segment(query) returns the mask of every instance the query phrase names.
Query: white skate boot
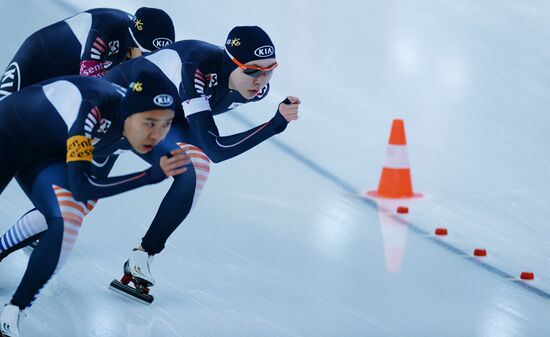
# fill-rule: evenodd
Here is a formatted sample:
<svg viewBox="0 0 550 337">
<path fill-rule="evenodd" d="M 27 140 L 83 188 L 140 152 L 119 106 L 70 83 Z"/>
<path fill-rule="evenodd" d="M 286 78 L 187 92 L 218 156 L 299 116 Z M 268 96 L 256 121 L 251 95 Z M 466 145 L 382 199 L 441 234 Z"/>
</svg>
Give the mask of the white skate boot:
<svg viewBox="0 0 550 337">
<path fill-rule="evenodd" d="M 20 337 L 22 336 L 19 329 L 19 324 L 21 320 L 25 317 L 25 313 L 16 306 L 8 303 L 4 307 L 1 314 L 0 321 L 0 335 L 4 337 Z"/>
<path fill-rule="evenodd" d="M 150 304 L 155 300 L 153 296 L 149 294 L 150 290 L 149 287 L 154 285 L 155 281 L 150 270 L 150 266 L 153 260 L 153 256 L 151 256 L 146 252 L 136 249 L 131 252 L 129 259 L 124 263 L 124 274 L 120 280 L 113 280 L 110 284 L 110 288 L 130 296 L 139 300 Z"/>
<path fill-rule="evenodd" d="M 129 258 L 124 267 L 126 274 L 131 274 L 134 279 L 145 286 L 150 287 L 154 285 L 155 281 L 151 273 L 150 268 L 154 258 L 146 252 L 138 249 L 134 249 L 131 253 Z"/>
</svg>

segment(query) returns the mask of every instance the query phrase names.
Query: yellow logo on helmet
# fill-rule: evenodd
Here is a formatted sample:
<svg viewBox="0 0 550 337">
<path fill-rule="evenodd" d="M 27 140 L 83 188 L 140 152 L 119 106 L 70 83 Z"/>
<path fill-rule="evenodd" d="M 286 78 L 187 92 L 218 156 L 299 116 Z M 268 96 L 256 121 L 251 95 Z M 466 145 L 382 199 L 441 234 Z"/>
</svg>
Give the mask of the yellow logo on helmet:
<svg viewBox="0 0 550 337">
<path fill-rule="evenodd" d="M 143 90 L 143 86 L 141 82 L 132 82 L 130 85 L 130 86 L 134 92 L 141 92 Z"/>
<path fill-rule="evenodd" d="M 233 47 L 236 47 L 241 45 L 240 38 L 235 38 L 231 40 L 228 40 L 227 44 L 229 44 Z"/>
<path fill-rule="evenodd" d="M 139 31 L 143 30 L 143 22 L 141 20 L 137 19 L 134 20 L 136 21 L 134 21 L 136 29 L 140 30 Z"/>
</svg>

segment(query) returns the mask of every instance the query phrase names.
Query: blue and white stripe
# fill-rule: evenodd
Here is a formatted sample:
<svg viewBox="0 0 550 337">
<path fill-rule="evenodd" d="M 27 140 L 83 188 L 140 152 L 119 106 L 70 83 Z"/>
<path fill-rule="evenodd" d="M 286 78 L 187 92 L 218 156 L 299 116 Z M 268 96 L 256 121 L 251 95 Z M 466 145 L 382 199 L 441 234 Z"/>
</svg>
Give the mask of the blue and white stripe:
<svg viewBox="0 0 550 337">
<path fill-rule="evenodd" d="M 19 219 L 14 226 L 11 227 L 0 239 L 0 251 L 5 251 L 30 237 L 40 233 L 47 229 L 47 225 L 46 220 L 42 214 L 38 210 L 34 209 L 29 212 Z"/>
</svg>

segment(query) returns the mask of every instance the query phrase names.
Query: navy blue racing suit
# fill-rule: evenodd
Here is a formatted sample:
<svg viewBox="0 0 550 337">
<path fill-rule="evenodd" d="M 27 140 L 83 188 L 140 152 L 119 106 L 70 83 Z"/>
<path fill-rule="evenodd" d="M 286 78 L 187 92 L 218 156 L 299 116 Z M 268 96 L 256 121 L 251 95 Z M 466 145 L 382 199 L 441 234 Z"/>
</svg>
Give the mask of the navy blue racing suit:
<svg viewBox="0 0 550 337">
<path fill-rule="evenodd" d="M 31 305 L 40 290 L 61 267 L 71 251 L 78 235 L 84 217 L 95 205 L 95 199 L 110 196 L 160 181 L 166 178 L 158 166 L 143 171 L 116 177 L 108 177 L 109 167 L 95 167 L 93 161 L 103 161 L 119 151 L 132 149 L 122 134 L 123 124 L 120 118 L 120 105 L 125 89 L 105 80 L 75 76 L 66 76 L 33 85 L 3 99 L 0 103 L 0 156 L 4 162 L 0 166 L 0 194 L 14 176 L 45 221 L 46 227 L 41 233 L 39 244 L 30 256 L 29 263 L 22 280 L 10 303 L 23 309 Z M 33 229 L 20 225 L 2 237 L 0 245 L 11 244 L 28 236 Z"/>
<path fill-rule="evenodd" d="M 58 76 L 79 74 L 88 77 L 101 77 L 112 67 L 124 61 L 132 42 L 128 27 L 132 23 L 133 15 L 120 10 L 99 8 L 88 10 L 39 30 L 27 38 L 5 70 L 0 83 L 0 98 L 33 84 Z"/>
</svg>

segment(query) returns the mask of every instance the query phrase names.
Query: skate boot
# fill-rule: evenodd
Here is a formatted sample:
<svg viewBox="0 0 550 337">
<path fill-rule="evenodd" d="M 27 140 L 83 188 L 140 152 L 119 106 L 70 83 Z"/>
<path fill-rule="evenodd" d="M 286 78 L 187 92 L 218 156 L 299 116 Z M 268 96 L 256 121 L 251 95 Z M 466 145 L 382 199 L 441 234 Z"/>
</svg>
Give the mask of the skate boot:
<svg viewBox="0 0 550 337">
<path fill-rule="evenodd" d="M 19 324 L 21 320 L 25 317 L 25 313 L 16 306 L 9 303 L 4 306 L 1 314 L 0 321 L 0 336 L 7 337 L 20 337 L 22 336 L 19 329 Z"/>
<path fill-rule="evenodd" d="M 152 275 L 150 270 L 150 266 L 153 262 L 154 258 L 146 252 L 134 248 L 128 260 L 124 266 L 124 270 L 125 274 L 131 274 L 133 277 L 135 279 L 142 284 L 149 287 L 154 285 L 155 281 Z"/>
<path fill-rule="evenodd" d="M 124 274 L 120 281 L 116 280 L 113 280 L 110 285 L 111 288 L 133 297 L 141 301 L 152 303 L 154 297 L 149 294 L 149 287 L 154 285 L 155 281 L 150 271 L 150 265 L 154 259 L 146 252 L 136 249 L 134 249 L 129 258 L 124 265 Z M 132 283 L 133 287 L 128 284 Z"/>
</svg>

